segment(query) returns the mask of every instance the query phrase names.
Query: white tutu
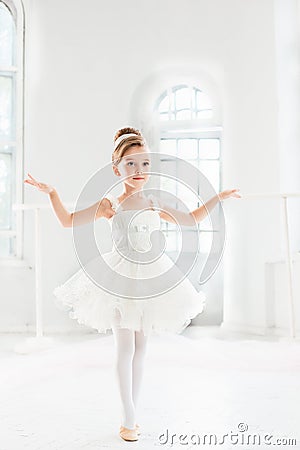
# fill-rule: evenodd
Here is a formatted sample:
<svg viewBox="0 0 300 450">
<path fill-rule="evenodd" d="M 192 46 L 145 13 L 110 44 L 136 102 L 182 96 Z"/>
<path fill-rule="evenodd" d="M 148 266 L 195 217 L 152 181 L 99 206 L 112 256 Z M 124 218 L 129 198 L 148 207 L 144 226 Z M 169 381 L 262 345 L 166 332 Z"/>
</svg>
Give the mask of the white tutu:
<svg viewBox="0 0 300 450">
<path fill-rule="evenodd" d="M 117 244 L 112 251 L 102 254 L 102 258 L 105 263 L 111 269 L 105 277 L 105 286 L 111 286 L 111 292 L 108 292 L 95 284 L 86 274 L 84 270 L 80 269 L 63 284 L 54 289 L 55 303 L 58 308 L 69 311 L 69 317 L 76 320 L 80 323 L 104 333 L 111 328 L 115 314 L 117 308 L 120 312 L 120 327 L 144 332 L 144 336 L 154 332 L 168 332 L 179 333 L 190 324 L 191 320 L 204 310 L 206 297 L 202 291 L 198 292 L 188 278 L 181 276 L 182 281 L 173 288 L 158 295 L 140 298 L 133 295 L 136 289 L 137 284 L 136 280 L 153 278 L 155 280 L 170 269 L 174 270 L 174 262 L 164 252 L 155 261 L 144 264 L 124 258 L 119 250 L 130 246 L 139 251 L 147 251 L 151 246 L 150 236 L 153 230 L 160 230 L 160 219 L 158 211 L 151 209 L 145 210 L 137 214 L 137 210 L 123 210 L 116 199 L 112 194 L 105 195 L 111 202 L 116 213 L 109 221 L 114 227 L 115 232 L 114 240 Z M 127 277 L 126 294 L 123 298 L 114 294 L 113 291 L 119 275 Z M 153 196 L 148 197 L 152 197 L 153 206 L 158 205 L 158 200 Z M 132 292 L 132 298 L 128 298 L 127 292 Z"/>
</svg>

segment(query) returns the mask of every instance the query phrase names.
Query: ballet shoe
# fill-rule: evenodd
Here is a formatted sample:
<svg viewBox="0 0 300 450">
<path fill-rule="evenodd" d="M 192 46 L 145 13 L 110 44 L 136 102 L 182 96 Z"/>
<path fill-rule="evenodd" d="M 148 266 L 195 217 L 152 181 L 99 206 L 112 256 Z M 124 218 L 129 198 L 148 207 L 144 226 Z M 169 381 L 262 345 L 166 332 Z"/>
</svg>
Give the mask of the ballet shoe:
<svg viewBox="0 0 300 450">
<path fill-rule="evenodd" d="M 135 428 L 136 430 L 138 435 L 142 434 L 141 433 L 140 430 L 140 426 L 137 424 L 136 423 Z M 121 424 L 120 429 L 124 428 Z"/>
<path fill-rule="evenodd" d="M 122 439 L 126 441 L 136 441 L 139 439 L 138 436 L 136 428 L 132 429 L 127 428 L 121 425 L 120 428 L 119 434 Z"/>
</svg>

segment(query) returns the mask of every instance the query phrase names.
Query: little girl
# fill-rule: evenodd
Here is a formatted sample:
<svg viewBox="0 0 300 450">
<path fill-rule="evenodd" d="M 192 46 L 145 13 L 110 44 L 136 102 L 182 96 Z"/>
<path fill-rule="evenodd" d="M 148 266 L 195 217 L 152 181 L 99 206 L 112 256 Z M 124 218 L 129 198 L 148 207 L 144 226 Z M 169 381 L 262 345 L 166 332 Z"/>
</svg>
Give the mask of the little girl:
<svg viewBox="0 0 300 450">
<path fill-rule="evenodd" d="M 140 429 L 135 416 L 142 378 L 144 361 L 148 339 L 152 331 L 156 332 L 165 331 L 179 333 L 190 324 L 191 320 L 205 309 L 205 296 L 203 292 L 198 292 L 186 277 L 171 290 L 155 296 L 139 299 L 121 297 L 107 292 L 92 282 L 81 268 L 63 284 L 53 289 L 57 304 L 72 310 L 68 316 L 105 334 L 108 329 L 112 330 L 116 347 L 116 370 L 123 411 L 123 420 L 119 432 L 120 437 L 127 441 L 137 441 L 140 434 Z M 174 209 L 164 204 L 156 197 L 152 195 L 144 196 L 143 187 L 149 179 L 150 157 L 148 146 L 140 132 L 134 128 L 122 128 L 114 136 L 114 150 L 112 156 L 112 169 L 117 177 L 123 177 L 123 192 L 118 198 L 110 193 L 98 202 L 86 209 L 70 213 L 65 209 L 54 187 L 37 181 L 30 175 L 24 182 L 29 183 L 48 195 L 54 210 L 63 227 L 69 227 L 90 222 L 101 217 L 107 218 L 117 231 L 113 250 L 101 256 L 113 270 L 117 279 L 117 273 L 127 277 L 130 292 L 134 292 L 137 278 L 147 279 L 151 274 L 155 277 L 172 266 L 172 260 L 164 253 L 154 262 L 143 264 L 130 260 L 132 245 L 137 252 L 148 252 L 152 245 L 149 238 L 152 231 L 160 229 L 160 219 L 184 225 L 193 225 L 204 219 L 209 211 L 216 206 L 218 202 L 231 197 L 240 197 L 236 189 L 224 191 L 213 197 L 204 205 L 188 213 Z M 127 257 L 122 256 L 120 249 L 126 253 Z M 114 278 L 109 285 L 114 286 Z"/>
</svg>

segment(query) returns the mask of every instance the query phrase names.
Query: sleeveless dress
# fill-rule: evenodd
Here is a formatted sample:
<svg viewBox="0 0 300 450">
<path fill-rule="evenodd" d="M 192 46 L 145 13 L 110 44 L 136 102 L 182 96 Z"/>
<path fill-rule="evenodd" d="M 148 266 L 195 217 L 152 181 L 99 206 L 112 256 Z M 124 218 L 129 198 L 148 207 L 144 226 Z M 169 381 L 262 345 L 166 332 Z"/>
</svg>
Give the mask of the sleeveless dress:
<svg viewBox="0 0 300 450">
<path fill-rule="evenodd" d="M 153 297 L 136 299 L 114 295 L 98 286 L 87 276 L 83 269 L 80 269 L 64 283 L 53 290 L 55 304 L 60 309 L 69 311 L 69 317 L 76 320 L 80 323 L 95 329 L 100 333 L 106 333 L 111 327 L 118 309 L 120 318 L 119 327 L 143 332 L 145 336 L 152 333 L 159 334 L 163 332 L 180 333 L 190 324 L 192 319 L 205 309 L 206 296 L 203 291 L 198 292 L 188 278 L 182 274 L 181 282 L 171 289 Z M 109 267 L 113 269 L 113 273 L 128 277 L 129 292 L 134 291 L 134 285 L 135 279 L 156 277 L 162 274 L 175 265 L 173 261 L 164 251 L 156 261 L 147 264 L 141 264 L 123 257 L 118 249 L 131 245 L 137 250 L 146 251 L 151 247 L 150 235 L 153 231 L 160 230 L 161 220 L 157 208 L 161 207 L 160 200 L 153 195 L 147 195 L 151 202 L 152 208 L 140 211 L 136 210 L 124 210 L 118 200 L 113 194 L 109 193 L 104 197 L 109 199 L 116 214 L 109 219 L 111 230 L 114 223 L 115 237 L 112 251 L 102 254 L 102 258 Z M 109 284 L 114 285 L 113 278 Z"/>
</svg>

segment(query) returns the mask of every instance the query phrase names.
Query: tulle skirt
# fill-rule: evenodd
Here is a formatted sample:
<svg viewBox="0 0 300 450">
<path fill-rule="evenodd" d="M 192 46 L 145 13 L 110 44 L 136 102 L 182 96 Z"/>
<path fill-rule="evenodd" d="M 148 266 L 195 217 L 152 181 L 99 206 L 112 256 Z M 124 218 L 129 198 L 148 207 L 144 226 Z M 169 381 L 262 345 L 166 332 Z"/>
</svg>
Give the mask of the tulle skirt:
<svg viewBox="0 0 300 450">
<path fill-rule="evenodd" d="M 172 289 L 157 296 L 142 299 L 124 298 L 105 291 L 91 280 L 86 274 L 84 270 L 80 268 L 77 272 L 61 285 L 56 287 L 53 292 L 55 305 L 62 310 L 69 311 L 69 317 L 86 326 L 95 329 L 100 333 L 105 333 L 112 328 L 116 315 L 116 310 L 120 311 L 119 327 L 143 332 L 145 336 L 155 333 L 165 332 L 180 333 L 191 323 L 191 319 L 204 311 L 206 298 L 203 291 L 198 292 L 188 278 L 184 277 L 181 282 Z M 115 250 L 101 255 L 107 264 L 121 274 L 128 276 L 130 281 L 135 282 L 132 278 L 134 270 L 136 274 L 136 266 L 121 257 Z M 175 263 L 164 253 L 153 265 L 144 266 L 144 273 L 140 272 L 145 278 L 162 273 L 170 268 Z M 113 278 L 111 282 L 113 286 Z"/>
</svg>

